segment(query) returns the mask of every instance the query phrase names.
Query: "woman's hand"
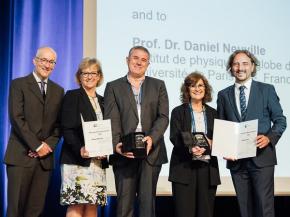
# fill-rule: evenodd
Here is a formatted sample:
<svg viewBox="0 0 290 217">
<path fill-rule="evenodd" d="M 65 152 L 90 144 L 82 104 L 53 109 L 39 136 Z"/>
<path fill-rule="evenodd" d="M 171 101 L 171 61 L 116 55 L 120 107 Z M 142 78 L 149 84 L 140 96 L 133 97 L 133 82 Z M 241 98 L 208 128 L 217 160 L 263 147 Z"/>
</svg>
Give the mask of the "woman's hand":
<svg viewBox="0 0 290 217">
<path fill-rule="evenodd" d="M 191 149 L 192 151 L 192 153 L 196 156 L 200 156 L 207 150 L 204 148 L 200 148 L 199 146 L 195 146 Z"/>
<path fill-rule="evenodd" d="M 89 152 L 87 151 L 86 150 L 84 145 L 80 150 L 80 154 L 82 158 L 91 158 L 89 156 Z"/>
<path fill-rule="evenodd" d="M 98 160 L 106 159 L 107 157 L 107 155 L 103 155 L 105 156 L 96 156 L 95 158 Z"/>
<path fill-rule="evenodd" d="M 224 160 L 232 161 L 236 161 L 239 160 L 233 157 L 223 157 Z"/>
<path fill-rule="evenodd" d="M 211 151 L 212 148 L 212 140 L 210 139 L 206 136 L 206 138 L 209 144 L 210 148 Z"/>
</svg>

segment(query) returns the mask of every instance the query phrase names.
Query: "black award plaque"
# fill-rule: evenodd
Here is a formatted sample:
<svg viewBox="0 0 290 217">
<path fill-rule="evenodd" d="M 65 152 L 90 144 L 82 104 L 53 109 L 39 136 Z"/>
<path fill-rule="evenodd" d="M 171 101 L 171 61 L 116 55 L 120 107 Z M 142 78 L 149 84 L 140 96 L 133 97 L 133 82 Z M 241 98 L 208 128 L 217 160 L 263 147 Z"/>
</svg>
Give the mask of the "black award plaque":
<svg viewBox="0 0 290 217">
<path fill-rule="evenodd" d="M 137 158 L 144 158 L 147 156 L 147 152 L 146 147 L 147 143 L 143 141 L 145 134 L 144 132 L 133 132 L 122 137 L 121 142 L 122 140 L 122 152 L 133 152 L 134 157 Z"/>
</svg>

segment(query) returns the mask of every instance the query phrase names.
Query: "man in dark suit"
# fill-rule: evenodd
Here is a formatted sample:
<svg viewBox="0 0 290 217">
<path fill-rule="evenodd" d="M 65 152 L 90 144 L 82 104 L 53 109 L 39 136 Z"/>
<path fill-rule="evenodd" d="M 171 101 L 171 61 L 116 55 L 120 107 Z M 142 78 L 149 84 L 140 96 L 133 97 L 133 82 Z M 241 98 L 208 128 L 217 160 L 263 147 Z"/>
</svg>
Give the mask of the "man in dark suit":
<svg viewBox="0 0 290 217">
<path fill-rule="evenodd" d="M 279 99 L 273 86 L 269 84 L 258 82 L 252 79 L 256 73 L 256 68 L 258 61 L 253 54 L 246 50 L 236 50 L 229 58 L 227 69 L 235 79 L 235 84 L 219 92 L 217 102 L 217 110 L 220 119 L 239 122 L 258 119 L 258 135 L 256 139 L 257 147 L 257 153 L 256 157 L 237 160 L 227 156 L 227 167 L 230 171 L 237 196 L 241 215 L 243 217 L 275 217 L 274 206 L 274 167 L 277 163 L 275 147 L 286 128 L 286 119 L 280 104 Z"/>
<path fill-rule="evenodd" d="M 168 115 L 169 112 L 168 97 L 165 85 L 163 81 L 150 77 L 144 76 L 149 64 L 150 55 L 148 50 L 141 46 L 137 46 L 130 49 L 127 59 L 128 69 L 129 71 L 127 75 L 107 84 L 104 96 L 104 101 L 105 119 L 111 119 L 113 135 L 113 143 L 115 155 L 112 162 L 114 171 L 117 194 L 117 217 L 132 217 L 134 214 L 134 203 L 136 194 L 137 194 L 139 209 L 139 217 L 155 217 L 155 203 L 156 187 L 162 164 L 167 163 L 167 155 L 163 135 L 168 125 L 169 120 Z M 145 136 L 144 140 L 148 143 L 146 147 L 148 156 L 144 159 L 136 159 L 132 152 L 122 153 L 122 147 L 121 138 L 133 132 L 141 132 L 145 132 Z"/>
<path fill-rule="evenodd" d="M 59 140 L 60 135 L 59 128 L 59 118 L 58 116 L 64 91 L 60 86 L 48 79 L 49 76 L 53 70 L 56 63 L 56 52 L 51 48 L 47 47 L 43 47 L 38 49 L 33 61 L 35 67 L 33 72 L 27 76 L 13 80 L 10 87 L 9 100 L 9 111 L 11 126 L 11 132 L 4 160 L 7 166 L 8 188 L 8 200 L 7 217 L 37 217 L 41 215 L 43 209 L 51 171 L 54 166 L 53 151 Z"/>
</svg>

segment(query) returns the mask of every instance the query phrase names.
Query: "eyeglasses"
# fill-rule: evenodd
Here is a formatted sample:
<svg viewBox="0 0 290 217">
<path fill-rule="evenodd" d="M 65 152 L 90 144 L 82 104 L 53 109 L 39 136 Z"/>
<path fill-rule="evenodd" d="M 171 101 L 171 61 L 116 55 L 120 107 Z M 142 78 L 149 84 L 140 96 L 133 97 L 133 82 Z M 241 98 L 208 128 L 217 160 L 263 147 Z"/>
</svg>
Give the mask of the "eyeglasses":
<svg viewBox="0 0 290 217">
<path fill-rule="evenodd" d="M 137 56 L 133 56 L 129 58 L 135 62 L 138 62 L 139 61 L 144 65 L 149 63 L 149 60 L 145 58 L 140 58 Z"/>
<path fill-rule="evenodd" d="M 42 64 L 44 64 L 55 65 L 56 63 L 57 62 L 53 60 L 49 60 L 45 58 L 36 57 L 36 59 Z"/>
<path fill-rule="evenodd" d="M 85 78 L 90 77 L 88 76 L 95 77 L 96 77 L 100 74 L 96 71 L 92 71 L 94 72 L 82 72 L 82 74 L 81 75 Z"/>
<path fill-rule="evenodd" d="M 246 67 L 251 66 L 252 63 L 250 62 L 240 62 L 242 63 L 238 62 L 233 62 L 232 65 L 232 67 L 242 67 L 240 66 Z"/>
<path fill-rule="evenodd" d="M 204 84 L 201 84 L 197 85 L 189 85 L 190 88 L 199 89 L 204 89 L 205 87 L 205 85 Z"/>
</svg>

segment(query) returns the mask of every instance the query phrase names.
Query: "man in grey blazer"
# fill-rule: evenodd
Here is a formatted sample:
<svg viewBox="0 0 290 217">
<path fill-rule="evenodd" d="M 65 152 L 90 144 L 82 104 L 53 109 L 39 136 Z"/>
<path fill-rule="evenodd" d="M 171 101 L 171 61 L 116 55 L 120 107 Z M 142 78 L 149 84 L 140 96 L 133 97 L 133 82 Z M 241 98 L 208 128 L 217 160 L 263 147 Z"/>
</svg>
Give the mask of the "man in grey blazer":
<svg viewBox="0 0 290 217">
<path fill-rule="evenodd" d="M 246 50 L 236 50 L 229 58 L 227 69 L 235 79 L 235 84 L 226 88 L 218 93 L 217 108 L 219 118 L 230 121 L 239 122 L 258 119 L 258 135 L 256 140 L 257 146 L 257 153 L 256 157 L 237 160 L 227 156 L 227 167 L 230 171 L 237 196 L 241 215 L 243 217 L 275 217 L 274 202 L 274 167 L 277 163 L 275 147 L 286 128 L 286 119 L 280 104 L 279 99 L 273 86 L 269 84 L 258 82 L 252 79 L 255 75 L 258 62 L 255 56 Z"/>
<path fill-rule="evenodd" d="M 163 135 L 168 125 L 169 119 L 168 117 L 169 113 L 168 97 L 165 85 L 163 81 L 150 77 L 144 75 L 149 65 L 150 55 L 149 51 L 145 48 L 141 46 L 136 46 L 130 49 L 127 59 L 128 69 L 128 74 L 123 77 L 108 83 L 105 90 L 104 99 L 104 115 L 106 119 L 111 119 L 113 134 L 113 145 L 115 153 L 111 161 L 113 165 L 117 195 L 117 217 L 130 217 L 134 216 L 134 202 L 137 193 L 137 197 L 139 208 L 139 217 L 155 217 L 155 203 L 156 187 L 162 164 L 167 163 L 167 155 Z M 133 132 L 141 132 L 145 132 L 145 137 L 144 139 L 147 143 L 147 157 L 144 159 L 136 159 L 132 152 L 123 153 L 121 147 L 122 147 L 121 138 Z"/>
<path fill-rule="evenodd" d="M 59 118 L 58 116 L 64 91 L 60 86 L 48 79 L 55 66 L 57 57 L 55 51 L 51 48 L 47 47 L 43 47 L 38 49 L 33 61 L 35 67 L 33 72 L 27 76 L 15 79 L 11 83 L 9 95 L 9 113 L 11 125 L 11 132 L 4 160 L 7 166 L 8 188 L 8 200 L 7 217 L 37 217 L 41 215 L 44 205 L 51 172 L 54 166 L 53 152 L 59 140 L 60 135 L 59 128 Z"/>
</svg>

